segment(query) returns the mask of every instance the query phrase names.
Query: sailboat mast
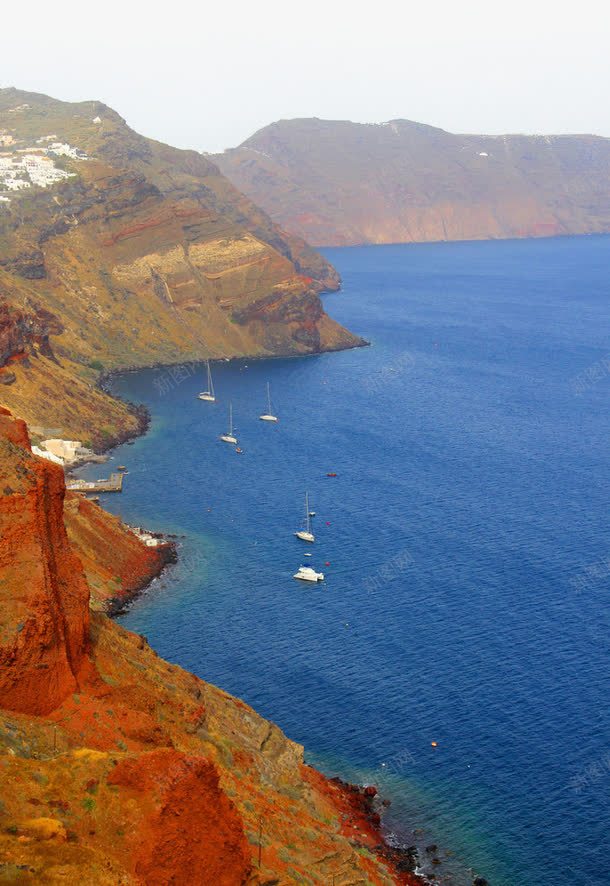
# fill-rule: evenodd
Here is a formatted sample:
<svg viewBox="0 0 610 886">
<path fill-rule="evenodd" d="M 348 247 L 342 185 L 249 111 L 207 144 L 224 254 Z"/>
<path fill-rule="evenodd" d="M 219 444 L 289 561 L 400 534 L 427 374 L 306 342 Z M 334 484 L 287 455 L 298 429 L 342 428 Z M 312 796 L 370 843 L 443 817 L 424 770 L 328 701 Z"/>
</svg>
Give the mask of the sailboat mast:
<svg viewBox="0 0 610 886">
<path fill-rule="evenodd" d="M 232 414 L 232 403 L 230 403 L 229 406 L 229 435 L 231 436 L 233 435 Z"/>
<path fill-rule="evenodd" d="M 268 414 L 271 415 L 272 413 L 271 409 L 270 390 L 270 386 L 269 382 L 267 382 L 267 386 L 268 404 Z"/>
<path fill-rule="evenodd" d="M 310 532 L 310 522 L 309 509 L 308 498 L 308 494 L 306 491 L 305 500 L 306 520 L 306 524 L 307 532 Z"/>
</svg>

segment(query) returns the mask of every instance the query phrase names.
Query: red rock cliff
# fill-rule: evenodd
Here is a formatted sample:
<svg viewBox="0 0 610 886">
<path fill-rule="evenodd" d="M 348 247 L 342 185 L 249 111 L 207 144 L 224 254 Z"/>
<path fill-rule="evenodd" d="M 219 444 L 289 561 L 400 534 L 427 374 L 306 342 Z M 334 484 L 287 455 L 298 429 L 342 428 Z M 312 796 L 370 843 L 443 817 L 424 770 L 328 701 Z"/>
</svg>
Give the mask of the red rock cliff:
<svg viewBox="0 0 610 886">
<path fill-rule="evenodd" d="M 64 479 L 62 468 L 31 456 L 25 423 L 14 420 L 6 410 L 0 408 L 0 582 L 12 592 L 4 595 L 0 619 L 0 707 L 32 714 L 45 714 L 57 707 L 77 686 L 86 650 L 89 621 L 89 593 L 80 562 L 71 551 L 63 521 Z"/>
</svg>

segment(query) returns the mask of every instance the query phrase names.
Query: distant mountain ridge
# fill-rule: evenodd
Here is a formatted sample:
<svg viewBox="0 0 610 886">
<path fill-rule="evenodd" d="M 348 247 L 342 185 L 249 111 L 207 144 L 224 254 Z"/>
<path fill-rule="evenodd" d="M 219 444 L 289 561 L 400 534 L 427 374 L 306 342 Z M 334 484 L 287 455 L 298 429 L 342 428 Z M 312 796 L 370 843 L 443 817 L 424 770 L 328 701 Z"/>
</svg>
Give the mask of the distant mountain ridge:
<svg viewBox="0 0 610 886">
<path fill-rule="evenodd" d="M 281 120 L 258 131 L 240 146 L 212 157 L 222 171 L 236 186 L 265 209 L 277 224 L 317 246 L 503 238 L 610 232 L 610 139 L 592 135 L 502 135 L 455 135 L 437 128 L 401 119 L 377 125 L 313 119 Z"/>
</svg>

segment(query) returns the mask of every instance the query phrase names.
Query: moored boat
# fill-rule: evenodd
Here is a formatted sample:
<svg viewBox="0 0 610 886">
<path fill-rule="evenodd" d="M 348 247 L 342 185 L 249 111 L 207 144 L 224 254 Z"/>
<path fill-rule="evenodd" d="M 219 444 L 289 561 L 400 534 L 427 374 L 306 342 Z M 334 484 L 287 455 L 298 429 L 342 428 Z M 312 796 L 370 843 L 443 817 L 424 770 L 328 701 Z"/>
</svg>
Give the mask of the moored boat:
<svg viewBox="0 0 610 886">
<path fill-rule="evenodd" d="M 220 435 L 219 439 L 224 442 L 231 444 L 237 444 L 238 441 L 233 432 L 233 425 L 232 402 L 229 405 L 229 422 L 228 433 Z"/>
<path fill-rule="evenodd" d="M 312 582 L 324 581 L 324 574 L 315 570 L 311 567 L 302 565 L 294 575 L 293 578 L 300 580 Z"/>
<path fill-rule="evenodd" d="M 203 391 L 198 394 L 198 399 L 210 402 L 215 402 L 215 396 L 212 378 L 210 365 L 209 360 L 206 361 L 207 367 L 207 390 Z"/>
<path fill-rule="evenodd" d="M 271 403 L 270 394 L 270 386 L 267 381 L 267 411 L 259 416 L 259 419 L 264 421 L 271 422 L 278 422 L 278 417 L 273 414 Z"/>
<path fill-rule="evenodd" d="M 310 513 L 308 495 L 306 492 L 305 497 L 305 520 L 304 529 L 299 530 L 294 533 L 296 537 L 304 541 L 311 543 L 315 542 L 315 535 L 311 532 Z"/>
</svg>

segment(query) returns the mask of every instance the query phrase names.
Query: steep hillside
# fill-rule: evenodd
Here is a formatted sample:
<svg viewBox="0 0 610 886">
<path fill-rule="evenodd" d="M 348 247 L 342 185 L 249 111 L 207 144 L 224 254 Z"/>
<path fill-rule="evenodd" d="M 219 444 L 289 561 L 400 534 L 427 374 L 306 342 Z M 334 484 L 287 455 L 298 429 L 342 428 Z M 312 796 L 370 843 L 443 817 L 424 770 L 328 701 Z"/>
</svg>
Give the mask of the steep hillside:
<svg viewBox="0 0 610 886">
<path fill-rule="evenodd" d="M 377 125 L 314 119 L 283 120 L 262 129 L 238 147 L 213 158 L 236 186 L 263 207 L 278 224 L 316 245 L 332 245 L 545 236 L 610 231 L 610 139 L 586 135 L 552 136 L 501 136 L 457 135 L 401 119 Z"/>
<path fill-rule="evenodd" d="M 0 307 L 10 328 L 17 314 L 43 318 L 44 335 L 29 327 L 4 335 L 0 366 L 12 360 L 0 399 L 36 425 L 60 426 L 63 435 L 77 436 L 101 445 L 99 426 L 113 440 L 134 432 L 138 419 L 90 388 L 100 370 L 225 356 L 299 354 L 353 346 L 363 343 L 326 316 L 319 297 L 320 291 L 339 288 L 337 273 L 300 239 L 286 234 L 224 178 L 210 160 L 194 152 L 178 150 L 135 134 L 116 113 L 98 102 L 74 104 L 6 88 L 0 91 Z M 29 350 L 29 361 L 19 360 Z"/>
<path fill-rule="evenodd" d="M 158 546 L 146 546 L 119 518 L 109 513 L 97 504 L 77 493 L 67 492 L 64 504 L 64 521 L 71 547 L 81 561 L 90 590 L 91 609 L 116 613 L 161 572 L 165 565 L 176 560 L 175 543 L 160 540 Z"/>
<path fill-rule="evenodd" d="M 329 780 L 303 764 L 303 750 L 245 704 L 156 656 L 144 638 L 127 632 L 99 613 L 89 615 L 89 586 L 78 558 L 63 523 L 64 488 L 62 468 L 32 456 L 25 426 L 0 409 L 0 845 L 0 881 L 15 884 L 83 884 L 87 886 L 229 886 L 297 883 L 386 886 L 423 882 L 411 872 L 412 857 L 383 845 L 373 790 L 360 791 Z M 85 521 L 92 517 L 85 509 L 77 519 Z"/>
<path fill-rule="evenodd" d="M 143 429 L 143 417 L 134 410 L 108 396 L 94 385 L 102 364 L 89 365 L 76 355 L 56 352 L 55 345 L 61 338 L 65 327 L 58 317 L 42 306 L 40 295 L 28 281 L 17 279 L 5 271 L 0 272 L 0 401 L 26 420 L 34 437 L 76 437 L 87 444 L 102 448 L 112 442 L 133 436 Z"/>
</svg>

